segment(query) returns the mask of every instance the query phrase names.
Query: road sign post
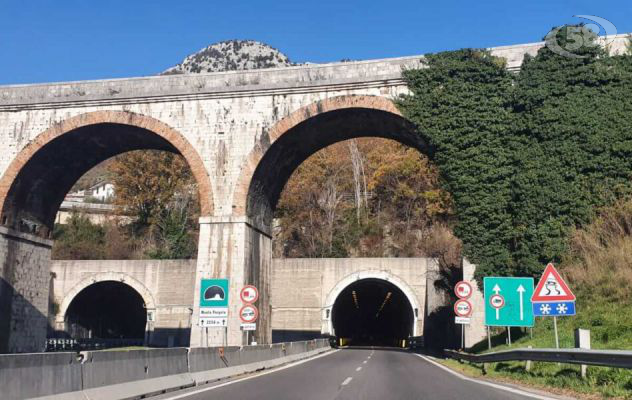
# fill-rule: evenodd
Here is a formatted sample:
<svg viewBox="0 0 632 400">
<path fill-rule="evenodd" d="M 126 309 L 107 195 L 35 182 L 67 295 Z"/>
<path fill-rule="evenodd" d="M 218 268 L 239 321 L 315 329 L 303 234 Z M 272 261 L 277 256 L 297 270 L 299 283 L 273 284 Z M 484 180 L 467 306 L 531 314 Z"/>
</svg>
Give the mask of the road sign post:
<svg viewBox="0 0 632 400">
<path fill-rule="evenodd" d="M 556 346 L 559 350 L 559 338 L 557 326 L 557 316 L 571 316 L 576 314 L 575 302 L 576 298 L 567 284 L 560 275 L 551 262 L 546 267 L 537 285 L 531 298 L 533 306 L 533 312 L 535 316 L 545 317 L 552 316 L 553 320 Z"/>
<path fill-rule="evenodd" d="M 466 299 L 470 298 L 473 292 L 472 285 L 466 281 L 460 281 L 455 286 L 454 291 L 459 300 L 456 301 L 454 307 L 455 315 L 455 323 L 461 325 L 461 349 L 464 349 L 464 335 L 465 325 L 470 323 L 470 317 L 473 310 L 471 302 Z"/>
<path fill-rule="evenodd" d="M 533 278 L 507 277 L 484 277 L 484 284 L 485 312 L 485 324 L 489 326 L 512 327 L 529 327 L 533 326 L 534 322 L 533 310 L 531 304 L 531 298 L 534 288 L 534 283 Z"/>
<path fill-rule="evenodd" d="M 464 299 L 458 299 L 454 306 L 454 310 L 456 315 L 454 322 L 461 325 L 461 349 L 465 348 L 464 347 L 464 335 L 465 325 L 470 323 L 470 317 L 472 313 L 472 305 L 468 300 Z"/>
<path fill-rule="evenodd" d="M 199 321 L 199 326 L 206 329 L 207 333 L 209 328 L 226 328 L 228 319 L 229 289 L 229 283 L 228 279 L 202 279 L 200 284 Z M 208 341 L 208 333 L 207 338 Z"/>
<path fill-rule="evenodd" d="M 246 285 L 241 289 L 240 294 L 240 298 L 245 305 L 240 312 L 240 317 L 242 320 L 241 328 L 246 334 L 246 345 L 250 345 L 250 332 L 256 330 L 256 324 L 255 322 L 258 317 L 258 310 L 253 304 L 258 300 L 259 296 L 258 290 L 255 286 L 251 285 Z M 244 321 L 244 319 L 241 314 L 244 309 L 249 306 L 254 309 L 256 315 L 253 321 L 249 322 Z M 249 309 L 248 312 L 253 311 Z"/>
</svg>

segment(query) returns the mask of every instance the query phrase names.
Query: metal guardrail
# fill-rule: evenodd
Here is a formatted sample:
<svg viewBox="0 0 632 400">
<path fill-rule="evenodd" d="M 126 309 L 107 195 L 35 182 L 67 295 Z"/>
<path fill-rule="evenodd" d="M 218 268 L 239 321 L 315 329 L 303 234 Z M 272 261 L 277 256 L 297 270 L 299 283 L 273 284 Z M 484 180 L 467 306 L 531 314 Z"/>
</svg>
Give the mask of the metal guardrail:
<svg viewBox="0 0 632 400">
<path fill-rule="evenodd" d="M 415 337 L 409 337 L 408 340 L 408 347 L 412 349 L 419 349 L 424 348 L 425 344 L 423 336 L 417 336 Z"/>
<path fill-rule="evenodd" d="M 89 350 L 97 350 L 121 347 L 139 346 L 143 346 L 143 339 L 78 339 L 56 338 L 49 338 L 46 342 L 46 352 L 84 351 Z"/>
<path fill-rule="evenodd" d="M 444 354 L 452 359 L 467 361 L 475 363 L 487 363 L 509 361 L 532 361 L 551 362 L 621 368 L 632 368 L 632 351 L 618 350 L 597 350 L 575 349 L 531 349 L 521 348 L 519 349 L 481 354 L 474 354 L 464 353 L 452 350 L 444 350 Z"/>
</svg>

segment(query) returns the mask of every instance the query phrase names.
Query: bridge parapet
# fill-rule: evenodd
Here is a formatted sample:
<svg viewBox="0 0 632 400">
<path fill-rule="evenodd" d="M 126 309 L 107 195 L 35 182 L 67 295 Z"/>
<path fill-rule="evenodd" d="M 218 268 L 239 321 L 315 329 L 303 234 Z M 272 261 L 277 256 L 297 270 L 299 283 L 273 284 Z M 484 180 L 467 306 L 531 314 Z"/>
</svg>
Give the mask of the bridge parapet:
<svg viewBox="0 0 632 400">
<path fill-rule="evenodd" d="M 158 76 L 117 79 L 22 85 L 0 86 L 0 111 L 7 110 L 117 104 L 136 103 L 153 103 L 162 101 L 249 96 L 259 93 L 266 94 L 300 92 L 313 88 L 320 91 L 324 87 L 331 86 L 339 89 L 348 86 L 356 88 L 379 82 L 380 86 L 401 84 L 401 70 L 420 67 L 424 55 L 406 57 L 321 64 L 308 64 L 299 66 L 256 70 Z M 544 46 L 544 42 L 494 47 L 489 48 L 493 55 L 507 59 L 507 69 L 518 70 L 526 54 L 536 55 L 538 50 Z M 625 50 L 629 34 L 622 34 L 607 38 L 610 51 L 618 55 Z"/>
<path fill-rule="evenodd" d="M 70 82 L 24 85 L 0 86 L 0 111 L 11 110 L 99 105 L 151 103 L 179 100 L 254 96 L 259 93 L 266 95 L 281 93 L 303 92 L 312 88 L 320 92 L 325 87 L 346 88 L 360 88 L 377 83 L 381 86 L 392 84 L 401 84 L 401 69 L 420 67 L 423 56 L 407 57 L 342 63 L 320 64 L 311 64 L 302 66 L 245 71 L 235 71 L 190 75 L 175 75 L 120 79 Z"/>
</svg>

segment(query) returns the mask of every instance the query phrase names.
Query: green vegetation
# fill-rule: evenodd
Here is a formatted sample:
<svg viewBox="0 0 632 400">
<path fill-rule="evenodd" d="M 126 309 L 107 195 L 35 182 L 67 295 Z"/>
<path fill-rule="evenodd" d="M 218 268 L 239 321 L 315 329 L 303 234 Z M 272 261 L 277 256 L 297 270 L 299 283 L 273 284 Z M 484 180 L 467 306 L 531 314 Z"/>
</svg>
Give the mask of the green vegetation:
<svg viewBox="0 0 632 400">
<path fill-rule="evenodd" d="M 199 206 L 196 184 L 189 166 L 181 155 L 163 151 L 146 150 L 129 152 L 109 160 L 96 168 L 103 174 L 104 168 L 115 186 L 116 194 L 114 200 L 118 216 L 112 216 L 101 224 L 92 223 L 87 217 L 77 213 L 73 214 L 66 225 L 56 224 L 54 233 L 53 259 L 183 259 L 194 258 L 197 253 L 197 246 Z M 85 175 L 95 177 L 96 173 L 91 171 Z"/>
<path fill-rule="evenodd" d="M 583 48 L 580 58 L 561 57 L 544 47 L 535 57 L 526 57 L 520 72 L 514 75 L 504 70 L 502 62 L 484 51 L 467 50 L 431 55 L 425 60 L 427 68 L 404 73 L 413 94 L 400 100 L 400 109 L 417 125 L 419 132 L 429 144 L 428 154 L 441 173 L 442 187 L 451 193 L 457 220 L 455 232 L 463 242 L 464 255 L 478 265 L 477 278 L 494 275 L 537 276 L 547 262 L 552 261 L 559 265 L 578 295 L 578 316 L 559 318 L 560 346 L 572 348 L 574 328 L 591 329 L 592 348 L 611 349 L 632 349 L 632 205 L 632 96 L 632 55 L 610 56 L 600 47 Z M 587 380 L 580 379 L 579 367 L 552 363 L 534 363 L 531 371 L 526 371 L 524 361 L 490 364 L 487 376 L 572 392 L 609 397 L 632 398 L 632 370 L 589 367 Z M 555 347 L 552 319 L 538 319 L 531 338 L 528 331 L 513 330 L 514 347 Z M 450 365 L 478 375 L 483 373 L 479 366 L 447 361 Z M 494 337 L 494 351 L 506 349 L 504 330 Z M 485 340 L 472 350 L 478 352 L 488 351 Z M 562 42 L 567 35 L 564 28 L 558 33 Z"/>
<path fill-rule="evenodd" d="M 416 124 L 419 132 L 429 144 L 428 154 L 438 167 L 443 179 L 444 188 L 452 194 L 458 221 L 454 232 L 463 242 L 465 255 L 479 266 L 484 275 L 492 269 L 498 274 L 511 274 L 512 259 L 510 249 L 506 244 L 510 242 L 512 220 L 507 208 L 511 198 L 510 181 L 514 170 L 511 165 L 511 155 L 507 133 L 511 124 L 510 96 L 513 79 L 502 63 L 484 51 L 472 50 L 454 51 L 427 56 L 426 63 L 428 68 L 406 71 L 404 76 L 413 95 L 402 99 L 400 106 L 405 116 Z"/>
<path fill-rule="evenodd" d="M 53 238 L 56 244 L 53 248 L 52 257 L 55 259 L 75 259 L 79 260 L 94 259 L 103 259 L 105 255 L 104 249 L 105 241 L 105 231 L 104 227 L 94 224 L 86 217 L 76 213 L 73 213 L 65 225 L 56 224 L 53 233 Z"/>
<path fill-rule="evenodd" d="M 560 268 L 577 295 L 578 316 L 557 318 L 560 337 L 560 348 L 574 348 L 573 331 L 578 328 L 591 330 L 591 347 L 595 349 L 617 349 L 632 350 L 632 267 L 632 200 L 618 202 L 614 205 L 601 209 L 593 222 L 581 229 L 577 229 L 572 232 L 568 250 Z M 489 377 L 506 378 L 531 384 L 568 389 L 583 393 L 597 393 L 603 396 L 619 396 L 632 399 L 632 370 L 589 367 L 586 380 L 580 379 L 579 367 L 570 365 L 559 366 L 555 363 L 534 363 L 531 371 L 526 371 L 524 362 L 491 363 L 488 373 Z M 513 348 L 531 346 L 535 348 L 555 348 L 554 332 L 551 318 L 537 318 L 532 338 L 527 330 L 512 329 Z M 506 334 L 503 329 L 494 338 L 494 352 L 510 348 L 505 344 Z M 460 365 L 467 372 L 481 374 L 482 370 L 480 366 L 450 362 L 451 366 Z M 472 349 L 475 353 L 487 352 L 487 341 L 483 341 Z"/>
<path fill-rule="evenodd" d="M 570 58 L 557 55 L 544 46 L 535 57 L 526 57 L 520 72 L 516 75 L 506 71 L 502 61 L 481 50 L 463 50 L 431 55 L 425 60 L 427 68 L 406 71 L 404 75 L 413 95 L 401 98 L 400 107 L 404 114 L 416 124 L 420 133 L 429 145 L 428 153 L 441 173 L 444 188 L 452 194 L 458 221 L 454 232 L 463 241 L 464 255 L 478 265 L 477 278 L 493 275 L 520 276 L 537 275 L 548 261 L 560 262 L 567 248 L 570 231 L 591 221 L 596 209 L 630 193 L 632 169 L 632 79 L 632 56 L 610 56 L 600 47 L 585 47 L 578 53 L 583 58 Z M 560 42 L 565 40 L 567 26 L 558 31 Z M 585 28 L 582 33 L 589 39 L 595 35 Z"/>
<path fill-rule="evenodd" d="M 587 394 L 598 394 L 605 397 L 615 397 L 632 398 L 632 370 L 598 367 L 588 367 L 586 379 L 581 379 L 580 367 L 575 365 L 538 362 L 533 362 L 531 370 L 526 372 L 525 362 L 503 362 L 488 364 L 486 375 L 491 378 L 499 378 L 541 387 L 550 387 Z M 613 302 L 612 299 L 595 301 L 590 290 L 581 289 L 577 291 L 578 301 L 578 316 L 558 318 L 558 328 L 561 348 L 574 348 L 573 331 L 577 328 L 590 329 L 592 349 L 625 349 L 632 350 L 632 327 L 629 323 L 632 318 L 632 301 Z M 555 348 L 555 343 L 552 318 L 537 318 L 536 325 L 533 330 L 533 340 L 527 330 L 512 329 L 512 347 L 505 345 L 506 333 L 504 329 L 495 336 L 493 351 L 497 351 L 530 346 L 534 348 Z M 464 369 L 469 374 L 484 375 L 481 364 L 460 363 L 447 359 L 448 366 Z M 486 339 L 473 349 L 475 353 L 488 352 Z"/>
</svg>

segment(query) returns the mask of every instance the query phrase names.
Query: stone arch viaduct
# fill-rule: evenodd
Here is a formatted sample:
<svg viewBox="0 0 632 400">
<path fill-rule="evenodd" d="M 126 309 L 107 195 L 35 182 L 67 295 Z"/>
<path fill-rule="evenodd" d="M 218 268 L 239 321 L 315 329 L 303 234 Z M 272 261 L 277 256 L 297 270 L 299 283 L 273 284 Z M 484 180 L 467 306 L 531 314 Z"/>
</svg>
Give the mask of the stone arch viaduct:
<svg viewBox="0 0 632 400">
<path fill-rule="evenodd" d="M 45 84 L 8 86 L 0 87 L 0 264 L 0 352 L 40 350 L 46 332 L 50 278 L 50 235 L 55 213 L 72 184 L 91 167 L 112 156 L 135 149 L 158 149 L 180 153 L 186 158 L 199 185 L 202 212 L 195 282 L 205 277 L 229 277 L 231 296 L 237 299 L 239 287 L 248 283 L 256 284 L 261 290 L 258 336 L 263 343 L 270 340 L 269 307 L 271 255 L 270 218 L 282 189 L 294 169 L 311 154 L 326 146 L 345 139 L 362 136 L 379 136 L 394 139 L 423 151 L 424 144 L 394 106 L 393 99 L 408 92 L 400 74 L 403 69 L 421 67 L 422 56 L 379 60 L 302 66 L 279 69 Z M 506 58 L 508 68 L 517 69 L 526 53 L 535 54 L 542 43 L 491 49 L 495 54 Z M 213 343 L 241 344 L 236 302 L 229 311 L 231 315 L 226 337 L 217 330 L 204 340 Z M 191 331 L 191 344 L 202 343 L 201 330 Z"/>
</svg>

